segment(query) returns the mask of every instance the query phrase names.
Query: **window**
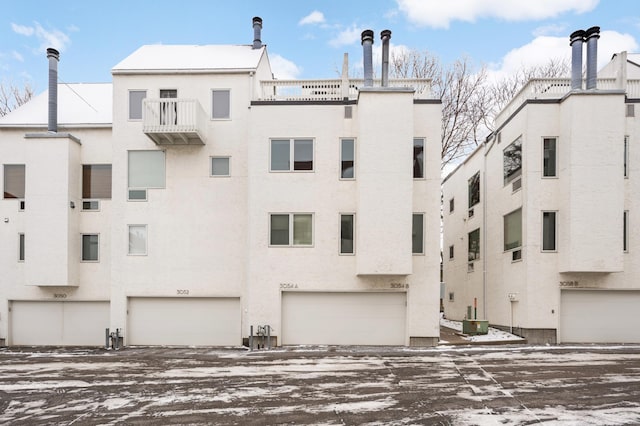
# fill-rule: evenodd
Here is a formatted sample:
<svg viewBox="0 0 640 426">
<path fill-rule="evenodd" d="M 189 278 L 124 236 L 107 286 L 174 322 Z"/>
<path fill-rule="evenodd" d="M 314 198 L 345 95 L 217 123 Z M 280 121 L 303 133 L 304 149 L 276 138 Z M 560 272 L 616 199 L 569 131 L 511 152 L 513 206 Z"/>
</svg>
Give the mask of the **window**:
<svg viewBox="0 0 640 426">
<path fill-rule="evenodd" d="M 340 247 L 340 254 L 354 254 L 354 214 L 340 214 L 341 222 Z"/>
<path fill-rule="evenodd" d="M 311 246 L 313 243 L 313 233 L 312 231 L 313 215 L 308 213 L 302 214 L 270 214 L 270 245 L 275 246 Z"/>
<path fill-rule="evenodd" d="M 424 144 L 425 140 L 422 138 L 414 138 L 413 143 L 413 178 L 424 178 Z"/>
<path fill-rule="evenodd" d="M 165 100 L 160 103 L 160 125 L 177 125 L 177 102 L 171 99 L 177 99 L 177 90 L 173 89 L 167 89 L 165 90 L 160 90 L 160 98 Z"/>
<path fill-rule="evenodd" d="M 504 216 L 504 250 L 508 251 L 522 246 L 522 210 L 518 209 Z"/>
<path fill-rule="evenodd" d="M 624 140 L 624 178 L 628 178 L 629 174 L 628 173 L 629 150 L 629 137 L 625 135 Z"/>
<path fill-rule="evenodd" d="M 543 177 L 557 177 L 557 142 L 556 138 L 543 138 Z"/>
<path fill-rule="evenodd" d="M 454 259 L 454 245 L 450 245 L 452 246 L 449 246 L 449 258 L 450 260 Z"/>
<path fill-rule="evenodd" d="M 341 179 L 355 179 L 355 139 L 341 139 Z"/>
<path fill-rule="evenodd" d="M 624 252 L 628 252 L 629 228 L 628 224 L 629 220 L 629 212 L 624 210 L 623 215 L 623 248 Z"/>
<path fill-rule="evenodd" d="M 424 214 L 420 213 L 414 213 L 412 220 L 412 254 L 424 254 L 424 225 L 423 227 L 424 219 Z"/>
<path fill-rule="evenodd" d="M 521 175 L 522 157 L 522 137 L 518 137 L 515 141 L 505 148 L 503 152 L 503 169 L 504 183 L 505 185 L 517 177 Z"/>
<path fill-rule="evenodd" d="M 91 165 L 82 165 L 82 197 L 85 199 L 111 199 L 112 189 L 112 168 L 111 164 L 95 164 Z"/>
<path fill-rule="evenodd" d="M 270 171 L 313 171 L 313 139 L 275 139 L 271 141 L 271 161 Z"/>
<path fill-rule="evenodd" d="M 552 211 L 546 211 L 542 213 L 542 251 L 556 251 L 556 212 Z"/>
<path fill-rule="evenodd" d="M 128 240 L 129 244 L 128 253 L 130 255 L 147 255 L 147 225 L 128 225 Z"/>
<path fill-rule="evenodd" d="M 471 177 L 468 181 L 468 207 L 470 208 L 474 206 L 480 202 L 480 173 L 479 171 Z"/>
<path fill-rule="evenodd" d="M 455 205 L 454 198 L 451 198 L 449 201 L 449 213 L 455 212 L 454 211 Z"/>
<path fill-rule="evenodd" d="M 25 259 L 25 234 L 23 233 L 19 233 L 19 238 L 18 257 L 18 261 L 23 262 Z"/>
<path fill-rule="evenodd" d="M 98 234 L 82 234 L 82 261 L 87 262 L 97 262 L 99 259 L 99 238 Z"/>
<path fill-rule="evenodd" d="M 143 117 L 143 101 L 146 97 L 146 90 L 129 90 L 129 120 L 141 120 Z"/>
<path fill-rule="evenodd" d="M 211 176 L 230 176 L 230 157 L 211 157 Z"/>
<path fill-rule="evenodd" d="M 478 228 L 468 234 L 468 261 L 471 262 L 476 260 L 480 258 L 480 229 Z"/>
<path fill-rule="evenodd" d="M 151 151 L 128 151 L 128 186 L 130 190 L 129 199 L 146 199 L 146 188 L 165 188 L 165 151 L 153 150 Z M 131 189 L 133 191 L 133 198 Z"/>
<path fill-rule="evenodd" d="M 16 165 L 4 164 L 4 199 L 23 199 L 25 196 L 25 165 Z"/>
<path fill-rule="evenodd" d="M 212 119 L 230 119 L 230 90 L 221 90 L 214 89 L 212 92 Z"/>
</svg>

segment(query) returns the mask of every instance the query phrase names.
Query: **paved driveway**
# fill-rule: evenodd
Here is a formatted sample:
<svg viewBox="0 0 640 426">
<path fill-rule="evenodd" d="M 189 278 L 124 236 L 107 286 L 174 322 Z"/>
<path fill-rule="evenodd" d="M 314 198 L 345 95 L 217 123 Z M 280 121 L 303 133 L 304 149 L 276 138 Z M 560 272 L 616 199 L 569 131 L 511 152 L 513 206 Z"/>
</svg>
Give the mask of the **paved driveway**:
<svg viewBox="0 0 640 426">
<path fill-rule="evenodd" d="M 497 424 L 520 425 L 541 423 L 558 424 L 640 424 L 640 346 L 519 347 L 416 348 L 291 348 L 271 351 L 153 348 L 127 348 L 121 351 L 21 348 L 0 350 L 0 424 L 159 424 L 378 424 Z"/>
</svg>

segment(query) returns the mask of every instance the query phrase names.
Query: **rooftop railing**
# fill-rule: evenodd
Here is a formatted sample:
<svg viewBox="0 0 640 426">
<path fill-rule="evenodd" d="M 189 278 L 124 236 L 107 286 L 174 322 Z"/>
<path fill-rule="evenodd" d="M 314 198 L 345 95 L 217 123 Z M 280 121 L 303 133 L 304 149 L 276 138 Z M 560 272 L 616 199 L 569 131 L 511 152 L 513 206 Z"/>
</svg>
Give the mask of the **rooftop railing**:
<svg viewBox="0 0 640 426">
<path fill-rule="evenodd" d="M 356 99 L 360 88 L 364 87 L 364 79 L 333 79 L 329 80 L 273 80 L 261 81 L 261 92 L 257 98 L 261 101 L 340 101 L 346 99 Z M 394 79 L 389 81 L 389 88 L 409 88 L 414 90 L 414 99 L 432 99 L 431 88 L 431 81 L 427 79 Z M 380 87 L 380 80 L 374 80 L 374 87 Z"/>
</svg>

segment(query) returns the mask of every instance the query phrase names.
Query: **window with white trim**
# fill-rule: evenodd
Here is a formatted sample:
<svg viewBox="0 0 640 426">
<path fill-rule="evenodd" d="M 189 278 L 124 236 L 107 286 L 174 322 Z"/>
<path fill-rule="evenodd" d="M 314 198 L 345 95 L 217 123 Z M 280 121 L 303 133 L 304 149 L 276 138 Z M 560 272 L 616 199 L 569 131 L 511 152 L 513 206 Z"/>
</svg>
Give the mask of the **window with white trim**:
<svg viewBox="0 0 640 426">
<path fill-rule="evenodd" d="M 270 142 L 270 171 L 282 171 L 286 172 L 295 171 L 313 171 L 314 153 L 314 144 L 313 139 L 272 139 Z"/>
<path fill-rule="evenodd" d="M 18 261 L 23 262 L 24 262 L 25 258 L 25 234 L 23 233 L 19 233 L 18 236 Z"/>
<path fill-rule="evenodd" d="M 147 255 L 147 225 L 128 225 L 128 255 Z"/>
<path fill-rule="evenodd" d="M 556 252 L 557 243 L 557 215 L 555 211 L 542 211 L 542 251 Z"/>
<path fill-rule="evenodd" d="M 628 246 L 629 242 L 629 211 L 625 210 L 623 213 L 623 250 L 624 252 L 628 252 L 629 248 Z"/>
<path fill-rule="evenodd" d="M 355 242 L 354 236 L 355 222 L 355 214 L 341 214 L 340 217 L 341 221 L 340 234 L 340 254 L 354 254 Z"/>
<path fill-rule="evenodd" d="M 522 209 L 520 208 L 504 216 L 504 251 L 509 251 L 522 247 Z"/>
<path fill-rule="evenodd" d="M 112 195 L 112 164 L 84 164 L 82 167 L 82 199 L 111 199 Z"/>
<path fill-rule="evenodd" d="M 230 157 L 211 157 L 211 176 L 216 177 L 226 177 L 230 176 Z"/>
<path fill-rule="evenodd" d="M 147 195 L 146 190 L 150 188 L 165 188 L 165 177 L 166 171 L 165 156 L 165 152 L 160 150 L 149 150 L 145 151 L 128 151 L 128 178 L 129 200 L 147 200 Z"/>
<path fill-rule="evenodd" d="M 468 207 L 471 208 L 480 202 L 480 173 L 478 170 L 472 177 L 468 179 Z"/>
<path fill-rule="evenodd" d="M 82 234 L 82 253 L 81 260 L 84 262 L 99 262 L 99 234 Z"/>
<path fill-rule="evenodd" d="M 424 213 L 414 213 L 412 217 L 412 254 L 424 254 Z"/>
<path fill-rule="evenodd" d="M 543 177 L 557 177 L 557 138 L 543 138 Z"/>
<path fill-rule="evenodd" d="M 424 170 L 424 156 L 425 138 L 413 138 L 413 179 L 421 179 L 425 177 Z"/>
<path fill-rule="evenodd" d="M 313 214 L 309 213 L 274 213 L 270 215 L 270 235 L 269 244 L 272 246 L 304 246 L 308 247 L 313 245 Z"/>
<path fill-rule="evenodd" d="M 129 120 L 142 120 L 143 116 L 143 101 L 146 97 L 146 90 L 129 90 Z"/>
<path fill-rule="evenodd" d="M 480 229 L 478 228 L 468 234 L 468 261 L 471 262 L 480 259 Z"/>
<path fill-rule="evenodd" d="M 341 149 L 341 172 L 340 179 L 355 179 L 355 139 L 341 139 L 340 143 Z"/>
<path fill-rule="evenodd" d="M 212 89 L 212 119 L 230 119 L 230 89 Z"/>
<path fill-rule="evenodd" d="M 513 142 L 503 150 L 503 166 L 504 186 L 522 174 L 522 137 L 520 136 Z"/>
</svg>

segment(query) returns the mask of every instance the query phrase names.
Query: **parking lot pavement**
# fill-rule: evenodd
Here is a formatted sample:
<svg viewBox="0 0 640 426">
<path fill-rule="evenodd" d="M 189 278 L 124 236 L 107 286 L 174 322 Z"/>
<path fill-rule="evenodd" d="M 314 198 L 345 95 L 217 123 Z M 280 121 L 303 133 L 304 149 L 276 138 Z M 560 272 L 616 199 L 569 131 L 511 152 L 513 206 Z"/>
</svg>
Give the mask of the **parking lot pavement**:
<svg viewBox="0 0 640 426">
<path fill-rule="evenodd" d="M 481 347 L 423 349 L 357 347 L 302 347 L 250 352 L 242 349 L 170 348 L 126 348 L 120 351 L 69 349 L 0 348 L 0 424 L 103 424 L 243 424 L 417 424 L 460 425 L 493 424 L 523 425 L 537 423 L 595 425 L 640 424 L 640 346 L 607 346 L 543 347 L 519 346 Z"/>
</svg>

